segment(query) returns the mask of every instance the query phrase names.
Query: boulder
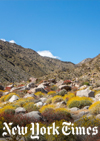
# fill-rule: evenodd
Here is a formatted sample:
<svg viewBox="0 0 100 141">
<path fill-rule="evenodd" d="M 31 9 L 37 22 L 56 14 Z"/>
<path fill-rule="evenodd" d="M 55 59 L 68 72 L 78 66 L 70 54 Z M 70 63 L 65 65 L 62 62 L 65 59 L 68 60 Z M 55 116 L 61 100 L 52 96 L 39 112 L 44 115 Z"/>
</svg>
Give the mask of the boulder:
<svg viewBox="0 0 100 141">
<path fill-rule="evenodd" d="M 19 99 L 19 97 L 15 95 L 13 95 L 9 100 L 9 102 L 13 102 Z"/>
<path fill-rule="evenodd" d="M 37 88 L 31 88 L 28 92 L 28 93 L 32 94 L 30 93 L 35 93 L 36 89 Z"/>
<path fill-rule="evenodd" d="M 7 90 L 11 90 L 12 87 L 13 89 L 14 85 L 15 84 L 10 84 L 12 85 L 8 85 L 5 89 Z"/>
<path fill-rule="evenodd" d="M 28 89 L 36 87 L 34 86 L 36 85 L 32 82 L 28 84 L 27 84 L 26 88 Z"/>
<path fill-rule="evenodd" d="M 31 94 L 31 93 L 35 93 L 41 91 L 43 93 L 48 93 L 44 88 L 40 88 L 36 87 L 37 88 L 32 88 L 27 92 Z"/>
<path fill-rule="evenodd" d="M 87 87 L 87 85 L 84 85 L 79 88 L 81 89 L 86 89 Z"/>
<path fill-rule="evenodd" d="M 99 114 L 95 116 L 97 117 L 95 118 L 100 119 L 100 114 Z"/>
<path fill-rule="evenodd" d="M 47 99 L 48 98 L 43 98 L 45 97 L 41 98 L 40 99 L 42 103 L 45 103 Z"/>
<path fill-rule="evenodd" d="M 61 101 L 61 102 L 56 103 L 56 108 L 60 108 L 61 106 L 66 105 L 65 101 Z"/>
<path fill-rule="evenodd" d="M 4 86 L 0 85 L 0 90 L 4 90 L 5 89 Z"/>
<path fill-rule="evenodd" d="M 94 91 L 92 91 L 88 88 L 84 90 L 77 91 L 76 96 L 83 97 L 94 97 Z"/>
<path fill-rule="evenodd" d="M 31 82 L 36 83 L 37 79 L 38 78 L 31 77 L 30 79 L 29 77 L 29 82 Z"/>
<path fill-rule="evenodd" d="M 80 110 L 79 108 L 75 107 L 68 109 L 72 112 Z"/>
<path fill-rule="evenodd" d="M 63 82 L 65 81 L 61 80 L 60 81 L 56 83 L 57 88 L 58 87 L 63 84 Z"/>
<path fill-rule="evenodd" d="M 24 114 L 24 116 L 30 118 L 30 120 L 34 120 L 38 121 L 42 120 L 42 117 L 40 112 L 38 111 L 34 111 Z"/>
<path fill-rule="evenodd" d="M 36 87 L 35 92 L 37 92 L 41 91 L 43 93 L 48 93 L 47 90 L 46 90 L 43 88 L 37 88 Z"/>
<path fill-rule="evenodd" d="M 63 90 L 61 89 L 65 89 L 66 91 L 70 91 L 71 89 L 71 87 L 66 85 L 61 85 L 60 84 L 59 89 Z"/>
<path fill-rule="evenodd" d="M 43 88 L 44 90 L 45 86 L 44 83 L 41 83 L 40 86 L 39 84 L 37 88 Z"/>
<path fill-rule="evenodd" d="M 98 101 L 100 101 L 100 93 L 95 95 L 95 99 Z"/>
<path fill-rule="evenodd" d="M 55 83 L 54 84 L 56 83 L 56 79 L 54 78 L 47 80 L 51 83 Z"/>
<path fill-rule="evenodd" d="M 38 107 L 44 106 L 43 105 L 43 103 L 42 102 L 38 102 L 38 103 L 33 104 Z"/>
<path fill-rule="evenodd" d="M 38 97 L 34 94 L 27 94 L 23 97 L 25 98 L 32 97 L 36 98 Z"/>
<path fill-rule="evenodd" d="M 89 109 L 90 106 L 86 106 L 82 109 L 86 110 L 84 109 Z"/>
<path fill-rule="evenodd" d="M 24 113 L 26 112 L 25 108 L 21 107 L 17 107 L 19 108 L 15 109 L 15 114 Z"/>
</svg>

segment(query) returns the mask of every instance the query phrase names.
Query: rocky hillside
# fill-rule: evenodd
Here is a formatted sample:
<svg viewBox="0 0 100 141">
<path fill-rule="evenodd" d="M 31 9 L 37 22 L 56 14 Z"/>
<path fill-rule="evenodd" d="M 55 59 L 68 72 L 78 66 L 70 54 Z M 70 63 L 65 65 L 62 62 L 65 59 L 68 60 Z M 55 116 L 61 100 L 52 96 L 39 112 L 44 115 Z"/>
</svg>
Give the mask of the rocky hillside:
<svg viewBox="0 0 100 141">
<path fill-rule="evenodd" d="M 31 49 L 27 49 L 20 46 L 16 44 L 13 44 L 8 42 L 4 42 L 0 40 L 0 81 L 15 81 L 26 80 L 31 76 L 39 77 L 42 76 L 52 73 L 53 73 L 57 71 L 69 71 L 73 69 L 74 69 L 75 65 L 73 63 L 69 62 L 63 62 L 57 59 L 47 58 L 49 57 L 43 57 L 38 54 L 38 53 Z"/>
</svg>

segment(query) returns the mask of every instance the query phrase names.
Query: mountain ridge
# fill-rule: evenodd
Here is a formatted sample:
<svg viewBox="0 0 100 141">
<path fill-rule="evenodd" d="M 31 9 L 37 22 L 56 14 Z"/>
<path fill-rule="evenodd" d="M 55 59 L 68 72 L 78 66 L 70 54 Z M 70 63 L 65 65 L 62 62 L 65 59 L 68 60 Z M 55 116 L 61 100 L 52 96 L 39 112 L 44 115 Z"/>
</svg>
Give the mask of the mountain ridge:
<svg viewBox="0 0 100 141">
<path fill-rule="evenodd" d="M 8 80 L 12 79 L 13 81 L 22 80 L 22 79 L 25 80 L 29 78 L 31 76 L 38 77 L 42 77 L 40 76 L 46 75 L 59 70 L 60 71 L 64 71 L 69 70 L 74 68 L 76 66 L 73 63 L 69 62 L 65 62 L 58 60 L 60 59 L 55 59 L 47 57 L 43 57 L 39 55 L 36 51 L 33 50 L 28 48 L 24 48 L 21 46 L 14 43 L 12 43 L 0 41 L 0 55 L 1 59 L 0 61 L 1 63 L 0 68 L 4 68 L 0 70 L 2 75 L 3 81 L 5 80 L 9 81 Z M 4 69 L 6 70 L 5 72 L 6 74 L 6 79 L 4 78 L 5 74 L 3 77 Z M 12 73 L 12 78 L 9 79 L 7 76 L 9 74 L 10 74 L 10 78 Z M 22 74 L 20 75 L 19 76 L 19 72 L 21 72 L 25 75 L 23 76 Z M 8 69 L 9 67 L 8 71 L 7 73 L 7 67 Z M 0 76 L 1 78 L 1 74 Z M 22 77 L 20 76 L 22 75 Z M 5 64 L 7 65 L 4 65 Z"/>
</svg>

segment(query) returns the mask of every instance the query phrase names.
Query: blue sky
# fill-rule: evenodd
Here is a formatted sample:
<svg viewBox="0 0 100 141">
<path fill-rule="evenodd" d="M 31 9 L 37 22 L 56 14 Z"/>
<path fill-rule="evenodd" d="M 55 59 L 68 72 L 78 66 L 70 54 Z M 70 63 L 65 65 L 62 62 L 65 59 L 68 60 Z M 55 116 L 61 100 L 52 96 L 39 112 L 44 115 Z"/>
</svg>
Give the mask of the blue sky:
<svg viewBox="0 0 100 141">
<path fill-rule="evenodd" d="M 100 53 L 100 0 L 0 0 L 0 39 L 4 39 L 8 41 L 14 40 L 17 44 L 22 46 L 26 48 L 30 48 L 36 51 L 41 51 L 39 52 L 40 54 L 42 50 L 42 55 L 45 54 L 50 56 L 53 57 L 57 56 L 59 58 L 63 61 L 70 61 L 74 63 L 78 63 L 84 59 L 87 58 L 92 58 L 96 56 Z"/>
</svg>

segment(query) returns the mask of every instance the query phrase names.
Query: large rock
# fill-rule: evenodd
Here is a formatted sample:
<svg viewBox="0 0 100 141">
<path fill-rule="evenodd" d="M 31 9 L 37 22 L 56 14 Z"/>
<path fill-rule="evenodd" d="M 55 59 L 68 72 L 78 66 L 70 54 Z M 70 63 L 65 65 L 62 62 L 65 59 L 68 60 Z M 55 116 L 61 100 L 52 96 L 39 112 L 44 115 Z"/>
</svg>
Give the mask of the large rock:
<svg viewBox="0 0 100 141">
<path fill-rule="evenodd" d="M 34 120 L 38 121 L 42 120 L 42 117 L 40 112 L 38 111 L 34 111 L 24 114 L 24 116 L 30 118 L 30 120 Z"/>
<path fill-rule="evenodd" d="M 56 83 L 57 88 L 58 87 L 63 84 L 63 82 L 65 81 L 61 80 L 60 81 Z"/>
<path fill-rule="evenodd" d="M 14 85 L 15 84 L 10 84 L 12 85 L 8 85 L 5 89 L 7 90 L 11 90 L 12 87 L 13 89 Z"/>
<path fill-rule="evenodd" d="M 21 107 L 17 107 L 19 108 L 15 109 L 15 114 L 24 113 L 26 112 L 25 108 Z"/>
<path fill-rule="evenodd" d="M 27 86 L 27 90 L 28 89 L 36 87 L 34 86 L 36 85 L 32 82 L 28 84 L 27 84 L 26 88 Z"/>
<path fill-rule="evenodd" d="M 40 88 L 36 87 L 37 88 L 32 88 L 27 92 L 31 94 L 31 93 L 35 93 L 41 91 L 43 93 L 48 93 L 44 88 Z"/>
<path fill-rule="evenodd" d="M 13 95 L 9 100 L 9 102 L 13 102 L 19 99 L 19 97 L 15 95 Z"/>
<path fill-rule="evenodd" d="M 96 101 L 100 101 L 100 93 L 98 94 L 96 94 L 95 97 Z"/>
<path fill-rule="evenodd" d="M 83 97 L 94 97 L 94 92 L 92 91 L 88 88 L 84 90 L 77 91 L 76 96 Z"/>
<path fill-rule="evenodd" d="M 100 114 L 99 114 L 95 116 L 97 117 L 95 118 L 100 119 Z"/>
<path fill-rule="evenodd" d="M 12 92 L 16 90 L 21 90 L 19 91 L 26 90 L 28 88 L 26 86 L 23 86 L 19 87 L 14 87 L 9 91 Z"/>
<path fill-rule="evenodd" d="M 48 93 L 47 90 L 46 90 L 43 88 L 37 88 L 36 87 L 35 92 L 37 92 L 41 91 L 43 93 Z"/>
<path fill-rule="evenodd" d="M 54 78 L 47 80 L 51 83 L 55 83 L 54 84 L 56 83 L 56 79 Z"/>
<path fill-rule="evenodd" d="M 0 85 L 0 90 L 4 90 L 5 89 L 4 86 Z"/>
<path fill-rule="evenodd" d="M 48 98 L 43 98 L 45 97 L 41 98 L 40 99 L 42 103 L 45 103 L 47 99 Z"/>
<path fill-rule="evenodd" d="M 30 93 L 35 93 L 36 88 L 32 88 L 27 92 L 29 93 L 32 94 Z"/>
<path fill-rule="evenodd" d="M 87 87 L 87 85 L 84 85 L 79 88 L 81 89 L 86 89 Z"/>
<path fill-rule="evenodd" d="M 37 78 L 32 77 L 28 79 L 30 80 L 28 81 L 35 83 L 36 83 L 37 79 Z"/>
<path fill-rule="evenodd" d="M 41 102 L 37 102 L 39 103 L 33 104 L 38 107 L 44 106 L 43 105 L 43 103 Z"/>
<path fill-rule="evenodd" d="M 61 85 L 60 84 L 59 89 L 63 90 L 61 89 L 65 89 L 66 91 L 70 91 L 71 89 L 71 87 L 66 85 Z"/>
<path fill-rule="evenodd" d="M 79 108 L 75 107 L 68 109 L 72 112 L 80 110 Z"/>
<path fill-rule="evenodd" d="M 32 97 L 36 98 L 38 97 L 34 94 L 27 94 L 23 97 L 25 98 Z"/>
</svg>

